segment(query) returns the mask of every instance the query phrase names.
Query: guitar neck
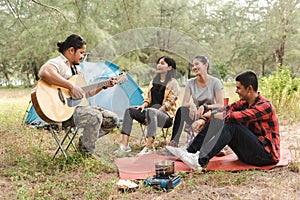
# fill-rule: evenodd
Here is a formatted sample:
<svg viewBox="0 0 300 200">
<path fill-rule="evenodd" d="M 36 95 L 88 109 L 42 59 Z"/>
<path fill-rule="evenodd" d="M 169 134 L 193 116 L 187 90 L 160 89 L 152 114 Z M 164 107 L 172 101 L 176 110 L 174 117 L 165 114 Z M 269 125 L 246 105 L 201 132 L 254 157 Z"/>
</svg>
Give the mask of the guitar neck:
<svg viewBox="0 0 300 200">
<path fill-rule="evenodd" d="M 103 80 L 105 81 L 101 81 L 90 85 L 84 86 L 81 88 L 86 92 L 88 92 L 95 89 L 105 86 L 109 84 L 110 84 L 110 80 Z"/>
</svg>

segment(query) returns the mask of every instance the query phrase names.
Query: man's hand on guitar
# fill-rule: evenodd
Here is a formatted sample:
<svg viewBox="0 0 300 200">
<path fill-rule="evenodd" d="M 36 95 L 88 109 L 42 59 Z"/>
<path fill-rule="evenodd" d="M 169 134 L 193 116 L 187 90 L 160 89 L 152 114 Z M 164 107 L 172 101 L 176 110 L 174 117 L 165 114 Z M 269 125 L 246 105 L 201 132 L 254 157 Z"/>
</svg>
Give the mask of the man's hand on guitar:
<svg viewBox="0 0 300 200">
<path fill-rule="evenodd" d="M 112 87 L 117 84 L 118 84 L 118 82 L 116 78 L 110 78 L 109 84 L 108 84 L 104 87 Z"/>
<path fill-rule="evenodd" d="M 81 87 L 74 85 L 73 86 L 73 87 L 71 91 L 72 97 L 74 99 L 81 99 L 85 97 L 85 92 Z"/>
</svg>

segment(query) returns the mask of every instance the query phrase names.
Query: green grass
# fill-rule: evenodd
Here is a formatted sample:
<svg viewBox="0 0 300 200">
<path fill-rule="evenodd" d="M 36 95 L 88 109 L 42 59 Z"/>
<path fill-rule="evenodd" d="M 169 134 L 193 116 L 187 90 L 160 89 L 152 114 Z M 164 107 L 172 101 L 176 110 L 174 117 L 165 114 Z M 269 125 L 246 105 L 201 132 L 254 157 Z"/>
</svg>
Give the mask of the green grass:
<svg viewBox="0 0 300 200">
<path fill-rule="evenodd" d="M 30 97 L 30 89 L 0 89 L 0 139 L 0 199 L 158 199 L 185 199 L 284 199 L 298 199 L 300 190 L 299 155 L 300 149 L 298 145 L 300 141 L 294 143 L 293 148 L 296 158 L 289 167 L 281 168 L 269 171 L 259 171 L 253 170 L 238 172 L 227 172 L 223 171 L 200 173 L 181 173 L 182 183 L 172 191 L 167 193 L 142 186 L 135 192 L 119 192 L 115 183 L 119 180 L 117 169 L 113 162 L 114 157 L 112 153 L 117 147 L 116 142 L 119 137 L 119 129 L 99 140 L 99 150 L 103 155 L 100 161 L 91 157 L 85 157 L 78 153 L 71 151 L 71 155 L 67 160 L 60 155 L 52 161 L 52 156 L 55 149 L 55 142 L 47 130 L 35 129 L 25 126 L 22 122 Z M 131 142 L 138 153 L 139 149 L 140 128 L 136 123 L 134 127 Z M 156 144 L 158 148 L 163 145 L 163 137 Z"/>
</svg>

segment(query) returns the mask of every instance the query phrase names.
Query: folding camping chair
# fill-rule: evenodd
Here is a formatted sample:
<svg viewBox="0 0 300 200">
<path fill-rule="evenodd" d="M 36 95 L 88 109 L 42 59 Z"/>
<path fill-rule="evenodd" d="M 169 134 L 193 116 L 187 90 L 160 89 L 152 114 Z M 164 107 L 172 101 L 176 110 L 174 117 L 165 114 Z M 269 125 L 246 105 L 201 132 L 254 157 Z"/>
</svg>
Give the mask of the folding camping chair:
<svg viewBox="0 0 300 200">
<path fill-rule="evenodd" d="M 60 150 L 67 160 L 68 156 L 67 152 L 70 146 L 72 146 L 75 151 L 77 152 L 78 150 L 76 146 L 73 141 L 77 134 L 78 130 L 75 125 L 73 119 L 73 118 L 70 119 L 64 122 L 62 122 L 58 124 L 51 124 L 49 125 L 49 129 L 58 146 L 57 147 L 52 159 L 54 159 Z M 64 133 L 64 135 L 59 137 L 60 132 L 61 133 Z"/>
<path fill-rule="evenodd" d="M 145 135 L 146 129 L 146 124 L 144 123 L 139 123 L 142 133 L 142 136 L 140 140 L 140 144 L 143 144 L 141 143 L 146 142 L 146 133 Z M 162 127 L 161 130 L 163 134 L 164 140 L 165 144 L 166 143 L 166 139 L 169 131 L 169 128 L 174 124 L 169 125 L 171 126 Z"/>
</svg>

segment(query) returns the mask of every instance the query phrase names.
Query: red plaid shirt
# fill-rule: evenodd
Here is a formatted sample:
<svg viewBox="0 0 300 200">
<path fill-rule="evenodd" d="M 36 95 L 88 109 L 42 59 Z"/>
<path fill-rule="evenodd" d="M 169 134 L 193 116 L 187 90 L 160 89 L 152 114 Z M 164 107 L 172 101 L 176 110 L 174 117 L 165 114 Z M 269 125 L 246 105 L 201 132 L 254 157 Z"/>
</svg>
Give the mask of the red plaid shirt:
<svg viewBox="0 0 300 200">
<path fill-rule="evenodd" d="M 226 122 L 233 122 L 242 124 L 245 126 L 255 134 L 265 147 L 266 151 L 271 153 L 275 162 L 278 162 L 280 158 L 280 145 L 279 126 L 275 110 L 271 102 L 261 95 L 259 94 L 254 103 L 250 105 L 244 100 L 240 100 L 231 104 L 231 105 L 227 106 Z"/>
</svg>

